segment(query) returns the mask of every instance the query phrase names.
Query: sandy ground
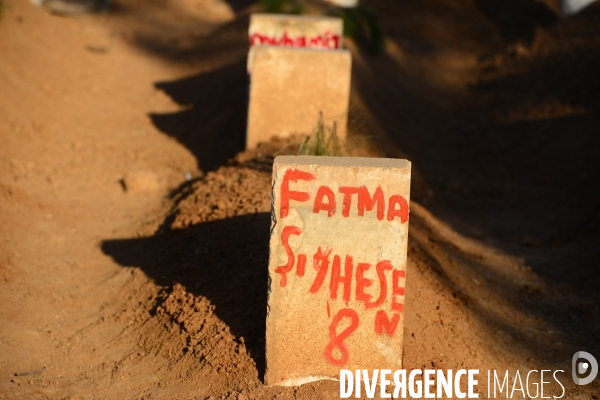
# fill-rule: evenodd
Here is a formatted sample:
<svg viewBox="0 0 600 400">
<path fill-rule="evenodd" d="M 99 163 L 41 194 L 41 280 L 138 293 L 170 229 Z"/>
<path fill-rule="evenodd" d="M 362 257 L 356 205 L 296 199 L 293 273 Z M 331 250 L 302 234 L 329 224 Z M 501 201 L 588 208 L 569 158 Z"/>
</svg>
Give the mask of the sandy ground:
<svg viewBox="0 0 600 400">
<path fill-rule="evenodd" d="M 247 93 L 245 70 L 248 15 L 256 7 L 246 2 L 116 0 L 110 13 L 71 19 L 53 16 L 25 1 L 4 1 L 0 31 L 0 399 L 78 399 L 147 398 L 188 399 L 338 398 L 340 388 L 336 382 L 319 382 L 295 388 L 270 388 L 263 386 L 270 167 L 274 155 L 295 152 L 295 142 L 273 141 L 242 153 Z M 415 169 L 410 227 L 404 358 L 406 368 L 468 368 L 507 370 L 562 369 L 567 398 L 598 399 L 600 383 L 576 388 L 570 379 L 570 358 L 578 349 L 600 355 L 600 325 L 598 257 L 600 233 L 600 167 L 598 163 L 600 115 L 600 4 L 562 22 L 551 3 L 528 1 L 394 1 L 371 1 L 387 36 L 385 52 L 374 56 L 360 43 L 348 42 L 354 59 L 350 131 L 354 154 L 407 157 Z"/>
</svg>

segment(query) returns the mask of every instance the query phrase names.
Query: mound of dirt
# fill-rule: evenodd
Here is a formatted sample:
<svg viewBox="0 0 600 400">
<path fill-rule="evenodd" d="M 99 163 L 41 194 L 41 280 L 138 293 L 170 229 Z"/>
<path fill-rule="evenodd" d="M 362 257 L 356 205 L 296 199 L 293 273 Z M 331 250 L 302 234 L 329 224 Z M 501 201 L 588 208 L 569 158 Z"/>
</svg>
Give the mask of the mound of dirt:
<svg viewBox="0 0 600 400">
<path fill-rule="evenodd" d="M 204 177 L 191 185 L 175 196 L 178 202 L 176 217 L 170 226 L 174 229 L 180 229 L 201 223 L 250 214 L 265 213 L 270 211 L 270 171 L 275 155 L 292 154 L 299 148 L 297 142 L 286 140 L 275 140 L 267 143 L 261 143 L 256 149 L 238 154 L 232 162 L 233 165 L 223 167 L 215 172 L 210 172 Z"/>
</svg>

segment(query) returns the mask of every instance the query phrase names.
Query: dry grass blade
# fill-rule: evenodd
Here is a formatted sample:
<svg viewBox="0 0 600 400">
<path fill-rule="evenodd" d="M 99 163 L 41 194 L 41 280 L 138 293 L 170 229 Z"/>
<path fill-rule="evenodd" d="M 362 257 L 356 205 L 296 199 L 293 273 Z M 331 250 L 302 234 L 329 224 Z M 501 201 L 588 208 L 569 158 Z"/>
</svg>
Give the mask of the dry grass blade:
<svg viewBox="0 0 600 400">
<path fill-rule="evenodd" d="M 333 156 L 343 156 L 343 147 L 341 141 L 337 135 L 337 125 L 335 121 L 331 127 L 327 127 L 324 122 L 323 114 L 320 112 L 317 124 L 313 131 L 302 143 L 297 155 Z"/>
</svg>

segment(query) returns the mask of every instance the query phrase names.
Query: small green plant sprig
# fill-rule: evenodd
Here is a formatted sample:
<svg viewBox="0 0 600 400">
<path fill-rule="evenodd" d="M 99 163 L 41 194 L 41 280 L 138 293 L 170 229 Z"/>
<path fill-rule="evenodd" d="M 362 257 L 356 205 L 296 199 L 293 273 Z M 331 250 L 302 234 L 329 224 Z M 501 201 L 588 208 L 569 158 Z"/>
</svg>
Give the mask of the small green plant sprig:
<svg viewBox="0 0 600 400">
<path fill-rule="evenodd" d="M 310 135 L 306 137 L 300 146 L 298 153 L 298 155 L 329 156 L 341 156 L 343 152 L 343 147 L 341 141 L 337 135 L 337 125 L 335 121 L 331 127 L 326 126 L 324 122 L 323 113 L 320 112 L 317 124 Z"/>
</svg>

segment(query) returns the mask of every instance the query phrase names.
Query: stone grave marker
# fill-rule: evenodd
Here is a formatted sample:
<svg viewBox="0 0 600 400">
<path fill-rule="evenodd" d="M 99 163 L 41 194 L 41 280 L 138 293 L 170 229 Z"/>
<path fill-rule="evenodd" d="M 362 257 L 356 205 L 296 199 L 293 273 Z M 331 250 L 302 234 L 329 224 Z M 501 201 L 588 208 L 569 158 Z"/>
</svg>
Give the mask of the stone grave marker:
<svg viewBox="0 0 600 400">
<path fill-rule="evenodd" d="M 319 112 L 322 111 L 327 124 L 331 125 L 335 119 L 337 123 L 337 134 L 342 140 L 346 135 L 347 116 L 350 92 L 351 56 L 348 50 L 323 51 L 308 49 L 282 47 L 254 46 L 254 54 L 253 71 L 251 75 L 246 148 L 254 147 L 259 141 L 267 141 L 273 136 L 285 137 L 295 133 L 310 134 L 318 122 Z"/>
<path fill-rule="evenodd" d="M 411 165 L 409 161 L 397 159 L 300 156 L 280 156 L 275 159 L 273 170 L 272 215 L 269 268 L 270 284 L 266 331 L 266 384 L 291 386 L 322 379 L 339 379 L 340 369 L 400 369 L 402 365 L 403 328 Z"/>
</svg>

